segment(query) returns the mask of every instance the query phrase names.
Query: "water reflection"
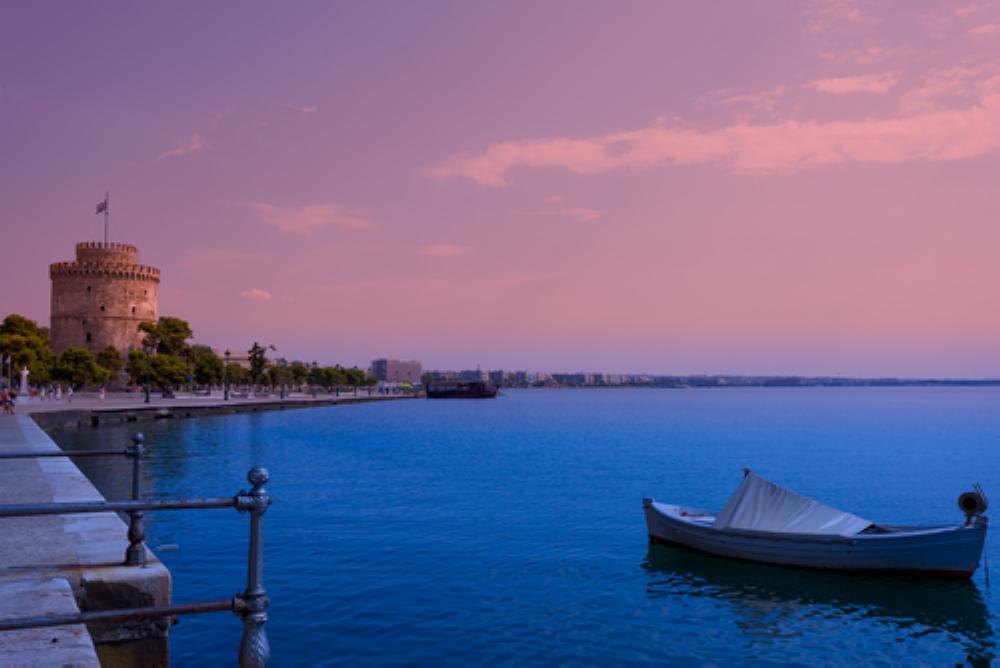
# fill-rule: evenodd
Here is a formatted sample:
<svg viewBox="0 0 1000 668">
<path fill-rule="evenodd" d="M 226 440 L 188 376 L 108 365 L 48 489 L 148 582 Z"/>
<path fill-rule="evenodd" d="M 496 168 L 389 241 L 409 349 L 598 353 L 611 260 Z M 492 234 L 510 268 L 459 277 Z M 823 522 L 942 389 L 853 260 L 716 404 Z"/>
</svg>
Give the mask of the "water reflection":
<svg viewBox="0 0 1000 668">
<path fill-rule="evenodd" d="M 648 574 L 647 595 L 652 598 L 678 596 L 705 597 L 728 602 L 734 607 L 740 630 L 755 637 L 780 637 L 800 628 L 811 619 L 823 618 L 835 620 L 874 620 L 913 638 L 940 631 L 951 641 L 961 643 L 971 664 L 987 664 L 995 658 L 995 642 L 988 609 L 978 588 L 973 582 L 870 574 L 829 573 L 746 562 L 703 554 L 683 548 L 663 545 L 650 545 L 642 567 Z"/>
</svg>

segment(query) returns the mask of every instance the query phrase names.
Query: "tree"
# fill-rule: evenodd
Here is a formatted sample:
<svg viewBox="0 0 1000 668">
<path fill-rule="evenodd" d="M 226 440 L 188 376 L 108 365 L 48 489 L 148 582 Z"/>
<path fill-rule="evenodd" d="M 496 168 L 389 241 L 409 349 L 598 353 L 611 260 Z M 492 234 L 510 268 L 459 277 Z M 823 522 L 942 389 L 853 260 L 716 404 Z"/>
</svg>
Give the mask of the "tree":
<svg viewBox="0 0 1000 668">
<path fill-rule="evenodd" d="M 132 384 L 145 384 L 147 376 L 151 375 L 150 358 L 143 350 L 133 350 L 129 352 L 128 359 L 126 363 L 126 371 Z"/>
<path fill-rule="evenodd" d="M 0 356 L 5 357 L 10 356 L 15 368 L 28 367 L 30 374 L 30 380 L 34 383 L 44 383 L 50 379 L 52 369 L 56 361 L 50 347 L 48 329 L 40 327 L 32 320 L 16 314 L 9 314 L 0 325 Z"/>
<path fill-rule="evenodd" d="M 325 380 L 324 369 L 314 364 L 313 366 L 309 368 L 306 379 L 309 385 L 316 386 L 326 386 Z"/>
<path fill-rule="evenodd" d="M 347 379 L 347 383 L 353 386 L 359 386 L 368 384 L 367 381 L 365 372 L 356 367 L 351 367 L 353 368 L 343 369 Z"/>
<path fill-rule="evenodd" d="M 177 317 L 163 316 L 155 323 L 144 322 L 139 325 L 138 329 L 146 334 L 146 343 L 155 353 L 187 357 L 190 347 L 187 342 L 194 335 L 186 321 Z"/>
<path fill-rule="evenodd" d="M 201 385 L 217 385 L 223 381 L 224 363 L 214 352 L 210 347 L 202 345 L 191 346 L 191 360 L 195 382 Z"/>
<path fill-rule="evenodd" d="M 170 389 L 187 381 L 191 369 L 189 363 L 184 359 L 178 356 L 170 354 L 159 354 L 152 357 L 149 362 L 153 382 L 162 390 Z"/>
<path fill-rule="evenodd" d="M 97 365 L 92 354 L 86 348 L 78 347 L 70 347 L 60 355 L 53 371 L 53 377 L 65 381 L 74 387 L 105 382 L 110 376 L 108 371 Z"/>
<path fill-rule="evenodd" d="M 120 374 L 124 365 L 121 355 L 113 346 L 109 345 L 98 353 L 96 360 L 97 365 L 107 371 L 110 379 L 117 378 Z"/>
<path fill-rule="evenodd" d="M 232 385 L 241 385 L 247 382 L 249 377 L 249 373 L 247 369 L 235 363 L 229 363 L 225 368 L 229 383 Z"/>
<path fill-rule="evenodd" d="M 289 373 L 291 378 L 291 382 L 295 385 L 302 385 L 306 380 L 309 371 L 305 365 L 299 361 L 294 361 L 288 368 Z"/>
<path fill-rule="evenodd" d="M 248 353 L 250 365 L 250 379 L 255 384 L 259 384 L 268 366 L 268 361 L 266 355 L 266 349 L 260 345 L 255 341 Z"/>
</svg>

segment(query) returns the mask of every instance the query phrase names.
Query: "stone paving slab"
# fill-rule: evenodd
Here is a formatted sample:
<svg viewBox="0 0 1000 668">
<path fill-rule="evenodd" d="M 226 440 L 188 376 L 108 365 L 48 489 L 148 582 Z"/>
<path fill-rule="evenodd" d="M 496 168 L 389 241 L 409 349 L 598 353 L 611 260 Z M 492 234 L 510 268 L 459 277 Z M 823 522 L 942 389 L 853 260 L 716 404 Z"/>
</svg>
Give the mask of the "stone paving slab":
<svg viewBox="0 0 1000 668">
<path fill-rule="evenodd" d="M 45 666 L 59 666 L 67 668 L 98 668 L 100 664 L 91 638 L 84 624 L 0 632 L 0 667 L 7 668 Z M 70 614 L 79 612 L 70 584 L 65 579 L 54 578 L 23 581 L 0 581 L 0 617 L 4 619 L 52 614 Z"/>
</svg>

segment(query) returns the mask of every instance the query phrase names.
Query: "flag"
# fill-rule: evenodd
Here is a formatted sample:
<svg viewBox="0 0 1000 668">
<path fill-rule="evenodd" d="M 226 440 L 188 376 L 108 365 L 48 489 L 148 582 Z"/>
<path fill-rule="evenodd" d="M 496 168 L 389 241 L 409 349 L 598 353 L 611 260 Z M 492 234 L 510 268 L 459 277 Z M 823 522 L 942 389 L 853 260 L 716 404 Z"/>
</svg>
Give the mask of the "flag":
<svg viewBox="0 0 1000 668">
<path fill-rule="evenodd" d="M 96 214 L 107 212 L 108 206 L 108 202 L 107 198 L 103 201 L 98 203 L 96 207 Z"/>
</svg>

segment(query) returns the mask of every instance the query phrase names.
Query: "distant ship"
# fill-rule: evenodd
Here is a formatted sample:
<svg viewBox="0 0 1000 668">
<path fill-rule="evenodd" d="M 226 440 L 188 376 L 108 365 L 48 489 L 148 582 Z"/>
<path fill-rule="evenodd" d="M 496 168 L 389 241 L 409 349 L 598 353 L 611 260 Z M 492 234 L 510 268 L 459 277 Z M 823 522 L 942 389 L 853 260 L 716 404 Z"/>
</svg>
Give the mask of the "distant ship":
<svg viewBox="0 0 1000 668">
<path fill-rule="evenodd" d="M 428 383 L 427 392 L 427 398 L 495 398 L 499 389 L 487 381 L 473 381 L 439 380 Z"/>
</svg>

